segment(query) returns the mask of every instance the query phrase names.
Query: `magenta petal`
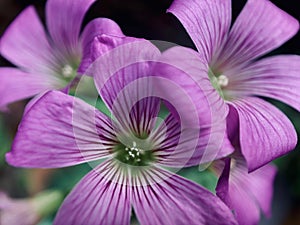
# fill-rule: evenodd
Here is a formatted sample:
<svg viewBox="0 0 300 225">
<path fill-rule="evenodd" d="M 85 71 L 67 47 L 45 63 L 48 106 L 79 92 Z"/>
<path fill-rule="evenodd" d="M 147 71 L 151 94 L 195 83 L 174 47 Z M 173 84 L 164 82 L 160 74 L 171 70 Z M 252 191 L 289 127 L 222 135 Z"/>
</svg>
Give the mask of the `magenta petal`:
<svg viewBox="0 0 300 225">
<path fill-rule="evenodd" d="M 178 18 L 185 28 L 189 34 L 196 46 L 200 54 L 204 54 L 205 61 L 209 63 L 213 55 L 217 54 L 223 43 L 226 37 L 230 27 L 231 21 L 231 0 L 175 0 L 172 4 L 168 11 L 174 14 Z"/>
<path fill-rule="evenodd" d="M 300 84 L 299 76 L 300 72 L 300 56 L 296 55 L 281 55 L 265 58 L 256 62 L 247 67 L 236 76 L 230 77 L 232 88 L 231 94 L 235 96 L 256 95 L 272 98 L 282 101 L 300 111 L 300 94 L 299 90 Z"/>
<path fill-rule="evenodd" d="M 271 1 L 265 0 L 248 0 L 244 8 L 235 22 L 232 28 L 227 42 L 218 61 L 219 65 L 225 64 L 229 67 L 236 66 L 249 61 L 266 53 L 280 46 L 297 33 L 299 26 L 298 21 L 274 5 Z M 223 68 L 225 71 L 229 68 Z"/>
<path fill-rule="evenodd" d="M 135 184 L 132 188 L 132 204 L 138 219 L 142 225 L 170 224 L 175 225 L 189 224 L 194 225 L 202 224 L 211 225 L 223 225 L 225 220 L 228 225 L 233 224 L 237 224 L 232 213 L 222 201 L 207 190 L 196 184 L 179 176 L 158 168 L 151 169 L 153 170 L 145 172 L 141 178 L 136 178 Z M 150 185 L 143 185 L 143 182 L 150 183 Z"/>
<path fill-rule="evenodd" d="M 269 164 L 255 171 L 250 174 L 249 175 L 249 179 L 252 181 L 248 182 L 244 181 L 251 192 L 254 196 L 258 204 L 262 210 L 264 214 L 268 217 L 270 217 L 272 212 L 271 211 L 271 206 L 273 194 L 273 184 L 277 170 L 276 169 L 273 165 Z"/>
<path fill-rule="evenodd" d="M 242 100 L 236 101 L 233 104 L 237 111 L 239 116 L 240 138 L 241 151 L 247 162 L 249 171 L 252 171 L 285 154 L 294 149 L 297 142 L 297 134 L 292 124 L 289 120 L 283 113 L 266 101 L 253 97 L 249 97 Z"/>
<path fill-rule="evenodd" d="M 159 109 L 159 100 L 153 94 L 153 84 L 151 76 L 151 69 L 152 61 L 160 56 L 160 52 L 156 47 L 146 40 L 126 37 L 118 37 L 106 35 L 102 35 L 95 38 L 93 45 L 93 55 L 91 58 L 93 62 L 85 73 L 94 76 L 96 86 L 100 95 L 116 119 L 115 121 L 119 123 L 121 128 L 134 131 L 139 135 L 150 130 L 152 126 L 153 118 L 157 116 Z"/>
<path fill-rule="evenodd" d="M 177 145 L 178 145 L 180 133 L 180 123 L 178 123 L 177 119 L 171 114 L 170 113 L 167 117 L 160 125 L 153 135 L 153 139 L 157 146 L 160 146 L 155 151 L 155 152 L 157 159 L 157 163 L 159 164 L 171 166 L 177 165 L 178 162 L 180 166 L 185 164 L 181 161 L 187 162 L 191 158 L 191 154 L 180 155 L 180 152 L 173 152 Z"/>
<path fill-rule="evenodd" d="M 57 81 L 53 78 L 49 76 L 43 76 L 30 73 L 27 73 L 15 68 L 6 68 L 2 67 L 0 70 L 0 97 L 1 95 L 0 102 L 0 108 L 5 107 L 9 104 L 13 102 L 31 97 L 37 94 L 52 88 L 55 88 Z"/>
<path fill-rule="evenodd" d="M 83 49 L 83 58 L 79 67 L 79 71 L 81 72 L 85 72 L 93 61 L 91 57 L 92 44 L 96 36 L 100 36 L 104 34 L 112 35 L 120 37 L 123 37 L 124 35 L 121 30 L 117 23 L 109 19 L 105 18 L 97 18 L 88 23 L 84 29 L 82 34 L 81 37 Z"/>
<path fill-rule="evenodd" d="M 130 224 L 131 205 L 130 204 L 130 189 L 121 183 L 116 183 L 108 179 L 107 176 L 114 176 L 114 179 L 120 178 L 120 182 L 122 178 L 120 174 L 111 162 L 112 161 L 106 161 L 97 168 L 93 170 L 81 180 L 68 196 L 63 203 L 57 214 L 53 224 L 56 225 L 82 224 L 99 225 L 111 225 L 109 224 L 123 225 Z"/>
<path fill-rule="evenodd" d="M 191 160 L 188 164 L 208 163 L 218 158 L 223 157 L 233 152 L 234 150 L 227 139 L 226 132 L 226 117 L 228 113 L 228 107 L 218 93 L 212 86 L 208 77 L 208 68 L 206 64 L 202 62 L 197 52 L 183 47 L 174 47 L 164 52 L 161 58 L 155 67 L 154 72 L 157 78 L 160 78 L 160 82 L 157 82 L 157 87 L 165 96 L 165 100 L 172 105 L 169 109 L 175 118 L 181 125 L 180 130 L 181 140 L 177 147 L 173 149 L 174 154 L 181 154 L 181 159 L 185 159 L 191 156 Z M 195 144 L 195 140 L 199 142 Z"/>
<path fill-rule="evenodd" d="M 86 103 L 80 100 L 57 91 L 50 91 L 39 98 L 26 112 L 20 125 L 11 150 L 6 156 L 7 161 L 12 165 L 20 167 L 54 168 L 68 166 L 99 159 L 110 155 L 109 149 L 115 142 L 115 140 L 109 119 L 98 111 Z"/>
<path fill-rule="evenodd" d="M 157 160 L 157 164 L 170 167 L 178 167 L 176 168 L 198 165 L 199 163 L 199 159 L 203 158 L 203 151 L 196 150 L 197 141 L 195 142 L 197 139 L 193 133 L 196 131 L 192 129 L 189 132 L 185 130 L 181 130 L 180 124 L 176 118 L 170 113 L 165 120 L 161 124 L 158 129 L 154 131 L 153 139 L 158 147 L 155 149 L 155 153 Z M 218 154 L 216 158 L 221 158 L 228 155 L 227 148 L 232 148 L 232 146 L 225 146 L 226 144 L 225 142 L 223 147 Z M 204 140 L 200 139 L 200 143 Z"/>
<path fill-rule="evenodd" d="M 44 29 L 42 25 L 34 8 L 30 6 L 23 11 L 13 22 L 8 28 L 4 34 L 1 38 L 1 42 L 0 49 L 2 55 L 7 59 L 16 65 L 28 71 L 34 72 L 53 73 L 53 67 L 56 63 L 52 48 L 49 43 Z"/>
<path fill-rule="evenodd" d="M 54 42 L 57 47 L 63 54 L 71 56 L 78 55 L 79 47 L 79 35 L 82 22 L 85 14 L 89 8 L 96 0 L 48 0 L 46 6 L 46 20 L 48 29 L 51 36 Z"/>
<path fill-rule="evenodd" d="M 276 171 L 275 167 L 271 165 L 267 165 L 249 174 L 246 164 L 242 161 L 233 159 L 234 161 L 229 175 L 229 171 L 231 160 L 227 161 L 223 172 L 217 186 L 217 194 L 234 212 L 240 225 L 254 225 L 258 223 L 260 218 L 260 211 L 261 209 L 266 216 L 271 216 L 271 202 L 273 194 L 273 182 L 275 177 Z"/>
<path fill-rule="evenodd" d="M 113 70 L 114 74 L 115 72 L 130 64 L 142 61 L 152 60 L 158 57 L 160 53 L 158 49 L 148 41 L 142 39 L 130 37 L 125 37 L 124 35 L 118 34 L 116 24 L 114 25 L 112 21 L 106 24 L 114 30 L 113 34 L 105 33 L 101 34 L 95 37 L 91 41 L 92 35 L 88 35 L 89 29 L 92 33 L 94 26 L 98 25 L 95 20 L 95 24 L 93 23 L 87 26 L 86 31 L 86 35 L 83 33 L 86 37 L 84 40 L 84 53 L 81 65 L 78 71 L 87 75 L 92 76 L 96 74 L 101 72 L 105 74 L 104 78 L 98 81 L 103 85 L 110 77 Z M 113 60 L 114 64 L 111 65 L 109 60 Z M 104 67 L 102 71 L 100 67 Z M 142 49 L 142 51 L 138 51 Z"/>
</svg>

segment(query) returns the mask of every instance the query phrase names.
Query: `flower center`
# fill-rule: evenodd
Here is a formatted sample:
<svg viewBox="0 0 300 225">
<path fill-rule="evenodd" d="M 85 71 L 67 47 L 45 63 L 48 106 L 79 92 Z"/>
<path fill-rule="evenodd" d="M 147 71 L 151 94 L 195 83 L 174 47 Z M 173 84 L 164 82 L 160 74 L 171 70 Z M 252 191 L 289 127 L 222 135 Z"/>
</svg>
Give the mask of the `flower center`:
<svg viewBox="0 0 300 225">
<path fill-rule="evenodd" d="M 225 94 L 225 89 L 228 85 L 229 84 L 229 80 L 227 76 L 222 74 L 215 73 L 213 70 L 209 69 L 208 75 L 212 84 L 212 85 L 218 92 L 222 98 L 226 100 L 227 98 Z"/>
<path fill-rule="evenodd" d="M 145 150 L 138 147 L 136 142 L 134 140 L 131 146 L 126 146 L 122 144 L 121 143 L 116 146 L 114 150 L 115 154 L 115 159 L 116 159 L 123 163 L 134 166 L 146 166 L 148 165 L 155 160 L 154 154 L 153 151 L 149 150 Z"/>
<path fill-rule="evenodd" d="M 62 74 L 64 78 L 71 78 L 74 73 L 74 72 L 73 68 L 69 65 L 68 64 L 66 65 L 62 68 Z"/>
<path fill-rule="evenodd" d="M 219 86 L 222 88 L 226 87 L 228 85 L 229 81 L 228 77 L 224 75 L 221 75 L 217 77 L 217 81 Z"/>
<path fill-rule="evenodd" d="M 69 82 L 74 79 L 74 78 L 77 74 L 76 68 L 75 70 L 71 65 L 67 64 L 63 66 L 61 70 L 61 74 L 64 80 L 67 80 L 65 81 Z"/>
</svg>

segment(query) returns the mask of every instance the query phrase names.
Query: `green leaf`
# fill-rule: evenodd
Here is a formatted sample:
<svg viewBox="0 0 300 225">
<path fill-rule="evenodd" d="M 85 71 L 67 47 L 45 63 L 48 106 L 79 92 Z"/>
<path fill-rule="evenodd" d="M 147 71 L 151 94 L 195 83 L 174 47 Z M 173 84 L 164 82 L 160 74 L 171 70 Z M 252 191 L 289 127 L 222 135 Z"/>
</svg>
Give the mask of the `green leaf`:
<svg viewBox="0 0 300 225">
<path fill-rule="evenodd" d="M 215 193 L 215 189 L 217 184 L 218 179 L 215 175 L 214 173 L 213 173 L 209 170 L 201 171 L 200 173 L 198 166 L 196 166 L 194 167 L 184 168 L 179 171 L 178 174 L 186 178 L 195 182 L 204 187 L 213 193 Z"/>
<path fill-rule="evenodd" d="M 11 146 L 12 140 L 13 139 L 7 128 L 5 126 L 3 116 L 0 115 L 0 166 L 3 166 L 5 163 L 5 153 L 8 152 Z"/>
</svg>

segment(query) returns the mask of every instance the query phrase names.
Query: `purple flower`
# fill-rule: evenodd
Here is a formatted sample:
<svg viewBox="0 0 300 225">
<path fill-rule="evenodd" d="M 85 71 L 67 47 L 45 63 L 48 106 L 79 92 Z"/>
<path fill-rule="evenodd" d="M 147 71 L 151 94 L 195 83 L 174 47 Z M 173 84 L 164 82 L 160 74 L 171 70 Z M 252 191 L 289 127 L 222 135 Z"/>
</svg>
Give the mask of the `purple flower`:
<svg viewBox="0 0 300 225">
<path fill-rule="evenodd" d="M 10 198 L 4 193 L 0 191 L 0 225 L 10 225 L 14 224 L 27 225 L 34 225 L 38 223 L 43 217 L 47 216 L 57 209 L 62 200 L 62 194 L 57 191 L 44 191 L 31 198 L 15 199 Z"/>
<path fill-rule="evenodd" d="M 240 225 L 255 225 L 259 223 L 260 216 L 261 209 L 265 216 L 270 217 L 271 215 L 271 205 L 273 193 L 273 183 L 276 173 L 276 168 L 272 165 L 266 165 L 248 174 L 247 166 L 243 158 L 244 157 L 235 157 L 225 160 L 225 167 L 223 164 L 223 171 L 218 168 L 216 169 L 221 175 L 216 190 L 218 195 L 233 211 Z"/>
<path fill-rule="evenodd" d="M 234 154 L 229 158 L 222 160 L 224 161 L 218 160 L 214 162 L 212 168 L 219 176 L 219 180 L 216 189 L 217 194 L 234 212 L 234 213 L 240 225 L 255 225 L 259 223 L 260 215 L 261 210 L 266 217 L 271 217 L 271 207 L 273 192 L 273 184 L 276 173 L 276 167 L 270 164 L 264 166 L 250 173 L 248 171 L 247 165 L 245 160 L 241 153 L 239 138 L 235 131 L 239 129 L 239 125 L 238 121 L 232 122 L 232 117 L 236 118 L 236 111 L 230 111 L 227 122 L 227 128 L 228 136 L 236 150 Z"/>
<path fill-rule="evenodd" d="M 211 113 L 210 109 L 212 100 L 205 95 L 205 90 L 200 88 L 193 79 L 186 74 L 182 73 L 170 80 L 167 75 L 156 76 L 153 66 L 160 56 L 160 52 L 149 42 L 141 40 L 127 42 L 127 38 L 110 39 L 106 36 L 104 40 L 113 45 L 120 42 L 125 43 L 103 55 L 91 65 L 88 71 L 94 78 L 98 92 L 112 113 L 112 119 L 81 100 L 57 91 L 51 91 L 46 93 L 27 109 L 13 144 L 12 151 L 7 154 L 7 161 L 12 165 L 26 167 L 54 168 L 74 165 L 101 159 L 105 161 L 95 166 L 92 171 L 81 180 L 65 200 L 56 217 L 54 224 L 130 224 L 131 211 L 134 210 L 136 216 L 141 224 L 212 224 L 236 224 L 233 214 L 221 200 L 205 189 L 165 169 L 164 167 L 182 168 L 189 161 L 199 157 L 203 152 L 210 136 L 217 143 L 219 136 L 212 133 L 207 133 L 207 127 L 211 126 Z M 174 94 L 166 97 L 172 112 L 163 120 L 158 118 L 161 102 L 165 92 L 170 92 Z M 102 45 L 103 37 L 96 38 L 101 41 L 93 47 L 95 52 Z M 201 107 L 194 104 L 194 100 L 201 101 Z M 221 111 L 216 115 L 220 116 L 225 113 Z M 166 89 L 157 88 L 158 85 Z"/>
<path fill-rule="evenodd" d="M 284 55 L 265 58 L 258 60 L 258 58 L 276 48 L 296 34 L 299 28 L 299 22 L 267 0 L 248 0 L 244 8 L 231 28 L 231 0 L 175 0 L 169 9 L 181 22 L 189 34 L 197 48 L 199 55 L 210 68 L 208 75 L 213 85 L 220 96 L 219 101 L 225 101 L 232 111 L 237 111 L 228 123 L 239 121 L 239 135 L 242 154 L 245 158 L 250 172 L 293 149 L 297 142 L 297 136 L 292 124 L 284 114 L 266 101 L 262 100 L 257 96 L 269 97 L 282 101 L 300 110 L 300 81 L 299 77 L 300 69 L 300 57 L 296 55 Z M 182 58 L 189 57 L 193 53 L 182 50 Z"/>
<path fill-rule="evenodd" d="M 81 23 L 87 10 L 95 0 L 49 0 L 46 5 L 46 14 L 47 32 L 45 31 L 41 22 L 34 8 L 31 6 L 25 9 L 12 23 L 1 38 L 0 54 L 19 68 L 6 67 L 8 68 L 0 68 L 0 81 L 1 85 L 0 90 L 0 108 L 3 109 L 12 102 L 31 97 L 46 90 L 58 89 L 62 89 L 70 85 L 77 74 L 77 69 L 82 57 L 82 49 L 92 41 L 95 35 L 106 33 L 123 36 L 122 32 L 116 23 L 106 18 L 98 18 L 92 21 L 86 26 L 81 35 L 80 34 Z"/>
</svg>

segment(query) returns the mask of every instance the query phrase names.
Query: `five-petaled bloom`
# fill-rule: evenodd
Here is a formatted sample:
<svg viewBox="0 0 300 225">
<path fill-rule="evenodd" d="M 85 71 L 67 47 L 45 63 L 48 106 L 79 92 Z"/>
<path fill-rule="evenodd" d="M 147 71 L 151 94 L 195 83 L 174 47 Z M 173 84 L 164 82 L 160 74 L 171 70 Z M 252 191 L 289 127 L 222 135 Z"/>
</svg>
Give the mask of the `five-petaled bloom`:
<svg viewBox="0 0 300 225">
<path fill-rule="evenodd" d="M 30 6 L 23 11 L 12 23 L 1 38 L 0 49 L 1 55 L 19 68 L 7 67 L 0 68 L 0 109 L 5 110 L 8 104 L 16 101 L 34 96 L 46 90 L 61 89 L 68 90 L 77 74 L 77 69 L 81 60 L 83 48 L 90 43 L 95 35 L 105 33 L 119 36 L 123 36 L 119 27 L 114 21 L 104 18 L 97 18 L 90 22 L 84 29 L 80 37 L 80 30 L 82 21 L 85 14 L 88 9 L 95 0 L 48 0 L 46 6 L 46 19 L 49 36 L 43 27 L 34 8 Z"/>
<path fill-rule="evenodd" d="M 257 224 L 259 220 L 260 208 L 266 216 L 270 215 L 273 179 L 275 175 L 275 169 L 270 165 L 262 166 L 293 149 L 297 142 L 297 136 L 293 126 L 284 114 L 266 101 L 262 100 L 258 96 L 273 98 L 285 102 L 300 111 L 299 96 L 299 89 L 300 57 L 296 55 L 282 55 L 259 59 L 260 57 L 279 46 L 296 34 L 299 28 L 299 22 L 267 0 L 248 0 L 244 8 L 231 28 L 231 0 L 175 0 L 169 9 L 181 22 L 191 37 L 199 53 L 182 48 L 176 60 L 180 61 L 187 57 L 195 63 L 200 60 L 208 65 L 210 69 L 207 74 L 213 86 L 219 94 L 219 101 L 227 103 L 225 107 L 229 107 L 229 114 L 227 118 L 227 130 L 228 137 L 236 151 L 232 158 L 225 160 L 225 165 L 217 187 L 217 194 L 234 212 L 239 223 L 247 225 Z M 246 171 L 255 171 L 250 174 Z"/>
<path fill-rule="evenodd" d="M 299 76 L 300 70 L 300 57 L 296 55 L 284 55 L 268 57 L 258 60 L 258 58 L 279 46 L 296 34 L 299 28 L 299 22 L 267 0 L 249 0 L 231 28 L 231 0 L 175 0 L 169 9 L 181 22 L 189 34 L 198 50 L 198 54 L 182 49 L 181 58 L 193 58 L 198 57 L 205 61 L 210 68 L 208 75 L 213 85 L 220 96 L 219 101 L 225 101 L 230 109 L 230 116 L 226 124 L 230 124 L 239 121 L 238 132 L 241 152 L 246 160 L 248 169 L 252 171 L 262 166 L 293 149 L 297 142 L 297 136 L 294 127 L 287 117 L 278 109 L 257 96 L 273 98 L 285 102 L 300 111 L 300 94 L 299 90 L 300 84 Z"/>
<path fill-rule="evenodd" d="M 140 224 L 212 224 L 237 224 L 230 209 L 222 201 L 207 190 L 196 184 L 168 171 L 164 167 L 182 168 L 183 166 L 198 163 L 198 159 L 207 149 L 207 145 L 211 137 L 215 143 L 220 136 L 206 131 L 211 125 L 211 108 L 215 102 L 205 94 L 206 89 L 201 89 L 194 80 L 182 71 L 176 75 L 176 79 L 169 79 L 170 74 L 159 73 L 155 75 L 155 68 L 159 68 L 160 62 L 154 62 L 160 57 L 160 53 L 150 42 L 138 40 L 126 42 L 127 38 L 101 37 L 94 40 L 114 45 L 120 41 L 126 43 L 117 48 L 113 48 L 109 54 L 100 55 L 87 72 L 93 75 L 98 92 L 112 113 L 112 119 L 106 116 L 96 109 L 79 99 L 56 91 L 47 92 L 33 104 L 28 106 L 13 144 L 12 151 L 7 154 L 7 161 L 12 165 L 24 167 L 54 168 L 68 166 L 100 159 L 105 159 L 83 178 L 64 201 L 53 224 L 129 224 L 132 207 Z M 170 113 L 162 122 L 157 118 L 165 92 L 172 92 L 171 97 L 167 94 L 164 100 L 169 103 Z M 221 118 L 224 113 L 221 109 L 215 112 Z M 202 102 L 201 106 L 195 106 L 195 100 Z M 94 51 L 103 44 L 96 43 Z M 215 129 L 222 134 L 222 129 Z"/>
</svg>

